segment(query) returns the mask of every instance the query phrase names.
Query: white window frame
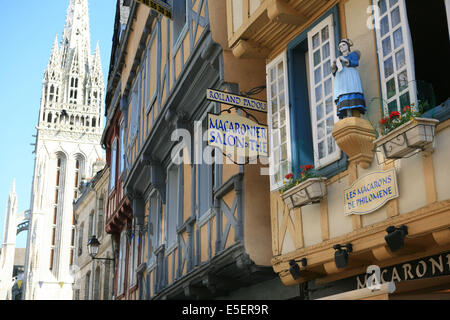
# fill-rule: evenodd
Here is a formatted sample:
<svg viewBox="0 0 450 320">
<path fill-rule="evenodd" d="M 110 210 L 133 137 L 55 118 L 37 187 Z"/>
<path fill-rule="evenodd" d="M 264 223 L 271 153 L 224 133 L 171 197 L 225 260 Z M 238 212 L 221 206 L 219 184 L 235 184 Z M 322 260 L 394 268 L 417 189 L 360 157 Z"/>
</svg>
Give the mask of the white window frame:
<svg viewBox="0 0 450 320">
<path fill-rule="evenodd" d="M 134 234 L 132 240 L 130 241 L 130 245 L 129 266 L 129 271 L 128 275 L 129 281 L 129 288 L 130 288 L 134 287 L 137 283 L 137 272 L 136 272 L 138 260 L 139 251 L 138 248 L 138 244 L 137 237 L 138 239 L 138 234 Z M 133 222 L 134 226 L 133 230 L 134 228 L 136 231 L 136 221 Z"/>
<path fill-rule="evenodd" d="M 313 139 L 314 161 L 314 165 L 315 169 L 319 169 L 341 159 L 341 152 L 331 133 L 327 133 L 327 120 L 329 117 L 326 111 L 326 100 L 331 98 L 332 102 L 333 116 L 334 124 L 339 121 L 334 100 L 334 81 L 332 73 L 324 77 L 323 66 L 323 62 L 328 61 L 333 62 L 336 57 L 336 47 L 334 29 L 334 21 L 333 14 L 331 14 L 307 32 L 308 44 L 309 74 L 308 88 L 310 99 L 309 103 L 311 118 L 311 123 Z M 319 158 L 319 152 L 318 125 L 317 114 L 316 106 L 322 104 L 324 114 L 323 122 L 324 138 L 322 140 L 325 144 L 325 150 L 326 154 L 324 158 Z M 313 36 L 319 33 L 320 41 L 320 59 L 321 57 L 320 68 L 321 79 L 316 86 L 315 79 L 314 53 L 317 52 L 317 48 L 313 49 Z M 327 42 L 330 44 L 329 49 L 329 57 L 323 60 L 323 45 Z M 322 42 L 322 29 L 329 26 L 329 38 L 324 42 Z M 325 80 L 330 80 L 331 77 L 331 93 L 325 96 Z M 316 103 L 316 88 L 321 85 L 321 98 L 319 104 Z M 334 151 L 328 154 L 328 144 L 330 137 L 334 144 Z"/>
<path fill-rule="evenodd" d="M 179 221 L 180 205 L 180 197 L 184 195 L 180 191 L 181 186 L 179 185 L 181 170 L 181 165 L 176 165 L 172 163 L 167 167 L 166 174 L 167 179 L 166 188 L 166 210 L 165 218 L 166 222 L 165 224 L 166 228 L 165 237 L 165 242 L 167 245 L 167 251 L 170 252 L 172 247 L 176 246 L 177 242 L 177 235 L 176 231 L 178 226 Z M 171 183 L 174 183 L 174 187 L 176 190 L 176 200 L 174 204 L 170 199 L 170 191 Z M 176 178 L 174 182 L 170 182 L 170 171 L 176 170 Z M 170 229 L 171 222 L 175 224 L 174 230 L 175 234 L 173 237 L 173 239 L 168 237 L 172 237 L 172 233 Z M 171 214 L 175 214 L 174 219 Z M 170 220 L 171 218 L 175 220 Z M 173 206 L 175 207 L 173 210 Z"/>
<path fill-rule="evenodd" d="M 398 0 L 391 8 L 389 0 L 386 0 L 387 11 L 381 15 L 381 11 L 375 12 L 376 26 L 379 23 L 380 28 L 375 28 L 379 69 L 383 102 L 383 112 L 385 116 L 389 116 L 388 104 L 397 100 L 397 111 L 401 112 L 400 97 L 408 91 L 409 93 L 410 104 L 417 104 L 417 92 L 415 80 L 414 59 L 412 43 L 406 11 L 405 0 Z M 400 92 L 398 90 L 399 86 L 398 75 L 406 70 L 408 79 L 408 86 Z M 392 11 L 398 7 L 400 11 L 400 23 L 394 27 L 394 31 L 391 27 L 392 23 Z M 402 29 L 402 37 L 403 43 L 396 48 L 394 46 L 394 33 L 401 27 Z M 405 59 L 405 64 L 398 70 L 396 60 L 396 54 L 404 49 Z M 391 57 L 394 71 L 391 75 L 385 78 L 385 68 L 384 63 Z M 389 28 L 387 33 L 381 38 L 381 20 L 387 16 L 388 18 Z M 391 51 L 384 59 L 383 52 L 383 40 L 387 39 L 390 36 L 390 41 Z M 395 94 L 388 99 L 387 84 L 392 78 L 395 82 Z M 375 4 L 379 9 L 379 4 L 381 0 L 377 0 Z"/>
<path fill-rule="evenodd" d="M 270 138 L 270 153 L 269 157 L 270 167 L 270 190 L 273 191 L 278 189 L 283 186 L 284 176 L 292 171 L 291 139 L 290 128 L 291 128 L 290 117 L 289 92 L 288 83 L 288 76 L 287 53 L 283 52 L 266 66 L 266 71 L 268 111 L 268 118 Z M 281 142 L 280 123 L 278 120 L 278 127 L 277 132 L 274 132 L 272 114 L 272 95 L 270 74 L 270 70 L 277 67 L 280 62 L 282 62 L 284 67 L 283 73 L 284 79 L 285 110 L 286 116 L 285 124 L 286 128 L 287 154 L 287 158 L 286 160 L 289 168 L 288 172 L 281 172 L 280 179 L 279 181 L 275 181 L 275 174 L 276 170 L 274 160 L 274 150 L 278 150 L 281 158 L 281 148 L 274 146 L 274 141 L 273 136 L 276 134 Z M 277 86 L 277 93 L 279 93 L 278 82 L 279 75 L 277 75 L 277 80 L 274 82 Z M 279 111 L 277 115 L 281 115 Z M 279 171 L 281 171 L 281 167 L 280 165 Z M 280 105 L 278 101 L 278 106 Z"/>
<path fill-rule="evenodd" d="M 148 230 L 147 235 L 148 233 L 147 244 L 147 262 L 148 266 L 153 266 L 156 262 L 156 257 L 154 254 L 154 250 L 159 246 L 159 240 L 161 236 L 158 231 L 159 229 L 159 223 L 160 202 L 158 194 L 156 189 L 153 189 L 149 195 L 149 199 L 150 203 L 148 208 L 149 212 L 148 227 L 147 225 Z M 151 222 L 153 225 L 153 236 L 151 233 L 150 226 Z M 153 206 L 152 202 L 155 201 L 155 207 L 151 207 Z M 153 251 L 150 251 L 152 247 Z"/>
<path fill-rule="evenodd" d="M 119 169 L 118 176 L 120 177 L 121 173 L 122 174 L 125 169 L 125 126 L 124 119 L 122 119 L 120 123 L 119 130 L 119 137 L 120 141 L 119 152 Z"/>
<path fill-rule="evenodd" d="M 117 147 L 117 138 L 114 138 L 114 140 L 111 149 L 111 163 L 110 174 L 109 193 L 110 193 L 114 190 L 115 186 L 116 170 Z"/>
</svg>

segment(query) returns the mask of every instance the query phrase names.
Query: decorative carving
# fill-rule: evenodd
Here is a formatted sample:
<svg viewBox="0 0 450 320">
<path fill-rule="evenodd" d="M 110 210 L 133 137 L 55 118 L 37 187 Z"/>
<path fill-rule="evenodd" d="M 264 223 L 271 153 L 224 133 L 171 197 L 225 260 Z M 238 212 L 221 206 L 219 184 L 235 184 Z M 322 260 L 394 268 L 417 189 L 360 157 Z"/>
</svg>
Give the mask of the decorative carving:
<svg viewBox="0 0 450 320">
<path fill-rule="evenodd" d="M 347 154 L 349 162 L 354 162 L 359 164 L 363 168 L 367 169 L 371 164 L 373 157 L 373 143 L 376 137 L 374 128 L 368 120 L 358 117 L 347 117 L 335 123 L 332 133 L 333 136 L 340 149 Z"/>
</svg>

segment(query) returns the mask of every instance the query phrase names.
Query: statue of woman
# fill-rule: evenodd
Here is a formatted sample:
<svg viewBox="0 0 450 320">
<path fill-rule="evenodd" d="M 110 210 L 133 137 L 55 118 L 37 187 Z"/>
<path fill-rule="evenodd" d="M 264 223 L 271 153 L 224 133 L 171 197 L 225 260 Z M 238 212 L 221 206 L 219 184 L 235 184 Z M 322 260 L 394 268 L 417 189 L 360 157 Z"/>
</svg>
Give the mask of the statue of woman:
<svg viewBox="0 0 450 320">
<path fill-rule="evenodd" d="M 352 110 L 357 110 L 362 114 L 364 114 L 366 110 L 365 100 L 361 81 L 359 73 L 356 68 L 359 66 L 360 52 L 356 51 L 351 52 L 350 47 L 354 45 L 350 39 L 342 39 L 339 43 L 338 48 L 342 55 L 337 58 L 332 64 L 332 72 L 335 77 L 334 84 L 334 98 L 337 108 L 337 114 L 340 119 L 352 116 Z"/>
</svg>

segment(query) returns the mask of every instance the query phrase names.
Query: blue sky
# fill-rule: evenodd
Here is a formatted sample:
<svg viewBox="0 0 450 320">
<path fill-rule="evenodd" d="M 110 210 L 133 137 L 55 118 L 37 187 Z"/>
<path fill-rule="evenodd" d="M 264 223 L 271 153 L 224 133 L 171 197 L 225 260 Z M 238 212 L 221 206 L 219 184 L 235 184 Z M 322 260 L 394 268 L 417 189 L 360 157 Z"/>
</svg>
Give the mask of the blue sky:
<svg viewBox="0 0 450 320">
<path fill-rule="evenodd" d="M 0 60 L 0 109 L 2 113 L 0 125 L 0 244 L 3 239 L 3 225 L 7 202 L 13 179 L 16 178 L 16 190 L 18 197 L 18 212 L 29 209 L 34 160 L 33 148 L 35 129 L 39 113 L 43 74 L 47 65 L 55 35 L 61 40 L 65 22 L 65 18 L 69 0 L 40 0 L 38 1 L 2 1 L 0 13 L 0 37 L 1 41 Z M 96 42 L 99 41 L 105 84 L 107 79 L 112 41 L 116 0 L 89 0 L 89 7 L 91 42 L 91 49 L 95 50 Z M 17 247 L 26 247 L 26 231 L 17 236 Z"/>
</svg>

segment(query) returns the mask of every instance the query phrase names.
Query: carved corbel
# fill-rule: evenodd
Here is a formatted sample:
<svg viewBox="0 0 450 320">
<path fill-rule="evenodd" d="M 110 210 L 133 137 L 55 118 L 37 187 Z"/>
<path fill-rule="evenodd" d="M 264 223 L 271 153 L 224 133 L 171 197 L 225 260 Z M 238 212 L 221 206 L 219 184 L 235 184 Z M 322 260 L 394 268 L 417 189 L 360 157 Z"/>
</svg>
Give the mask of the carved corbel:
<svg viewBox="0 0 450 320">
<path fill-rule="evenodd" d="M 259 59 L 267 58 L 270 52 L 270 49 L 262 46 L 255 42 L 247 40 L 240 39 L 232 49 L 233 54 L 236 58 L 240 58 L 244 59 L 249 58 L 261 58 Z"/>
<path fill-rule="evenodd" d="M 270 20 L 280 23 L 299 26 L 303 24 L 307 21 L 307 17 L 293 8 L 284 0 L 269 0 L 267 8 L 267 14 Z"/>
</svg>

